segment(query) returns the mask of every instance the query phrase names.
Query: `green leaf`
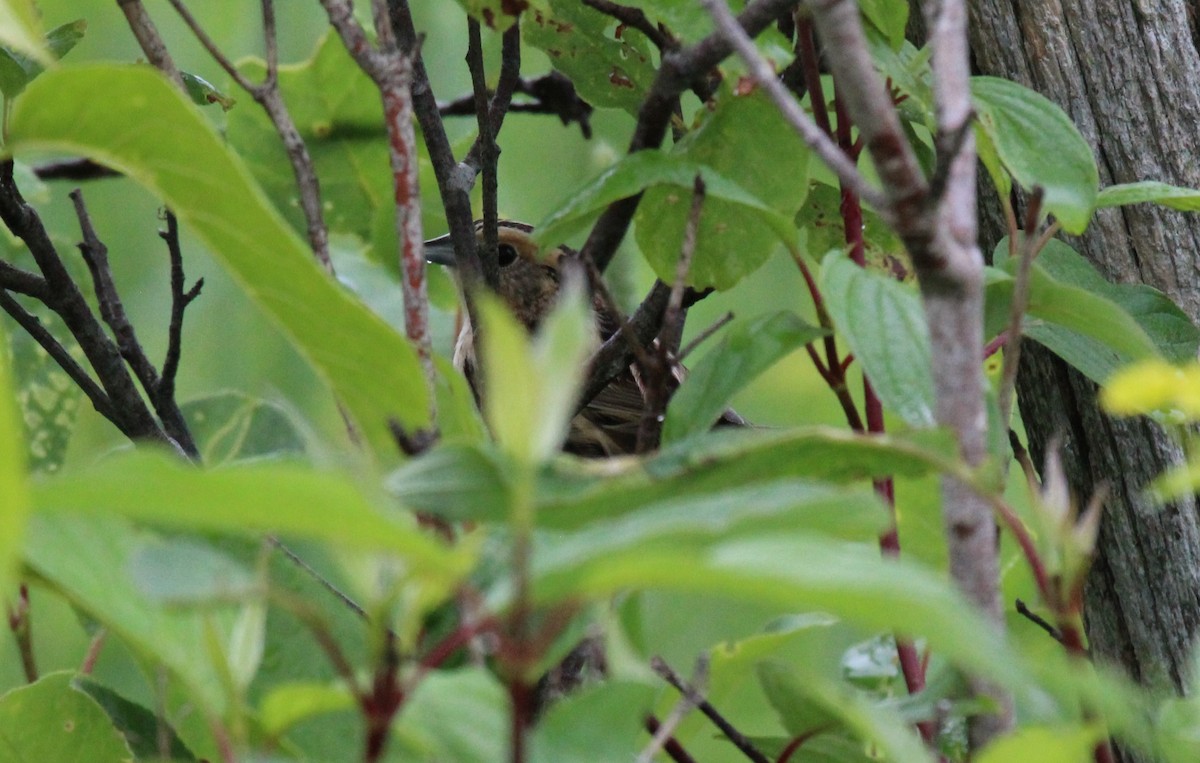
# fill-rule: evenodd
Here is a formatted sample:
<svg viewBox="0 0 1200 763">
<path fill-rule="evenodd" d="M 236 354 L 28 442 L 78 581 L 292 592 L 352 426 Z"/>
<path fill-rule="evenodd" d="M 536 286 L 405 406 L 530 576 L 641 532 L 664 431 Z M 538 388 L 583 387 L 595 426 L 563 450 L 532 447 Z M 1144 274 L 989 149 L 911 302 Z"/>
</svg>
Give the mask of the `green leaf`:
<svg viewBox="0 0 1200 763">
<path fill-rule="evenodd" d="M 585 229 L 612 202 L 635 195 L 648 188 L 659 186 L 685 190 L 690 198 L 696 176 L 700 175 L 706 186 L 706 199 L 720 199 L 757 218 L 781 237 L 794 236 L 794 228 L 787 217 L 779 213 L 734 182 L 712 168 L 684 157 L 653 150 L 644 150 L 626 156 L 579 189 L 569 194 L 566 201 L 535 227 L 534 241 L 549 245 L 556 244 Z"/>
<path fill-rule="evenodd" d="M 413 571 L 433 579 L 452 583 L 469 568 L 468 553 L 449 549 L 419 530 L 410 516 L 397 511 L 383 512 L 373 504 L 361 481 L 285 464 L 254 464 L 206 471 L 159 452 L 137 451 L 111 459 L 95 467 L 66 473 L 44 481 L 34 487 L 34 504 L 40 512 L 94 515 L 120 515 L 165 527 L 195 531 L 258 534 L 269 532 L 312 538 L 348 548 L 388 551 L 402 555 Z"/>
<path fill-rule="evenodd" d="M 1029 674 L 998 632 L 971 607 L 944 576 L 911 563 L 880 559 L 875 544 L 851 544 L 818 536 L 777 532 L 672 548 L 667 545 L 592 556 L 583 562 L 562 556 L 555 564 L 537 564 L 532 596 L 541 603 L 583 598 L 602 598 L 624 589 L 654 589 L 713 594 L 778 606 L 787 611 L 824 611 L 867 630 L 885 630 L 926 637 L 931 649 L 963 667 L 1010 687 L 1029 687 Z"/>
<path fill-rule="evenodd" d="M 74 678 L 72 685 L 89 696 L 101 706 L 115 727 L 125 738 L 137 760 L 153 760 L 160 755 L 160 740 L 165 740 L 170 761 L 194 761 L 195 757 L 179 737 L 167 720 L 143 706 L 132 702 L 111 689 L 86 676 L 80 675 Z"/>
<path fill-rule="evenodd" d="M 76 424 L 83 392 L 34 338 L 23 330 L 9 336 L 12 354 L 12 372 L 16 388 L 15 393 L 21 416 L 25 423 L 29 469 L 36 473 L 53 473 L 62 466 Z M 65 329 L 57 315 L 43 305 L 37 305 L 32 311 L 48 330 Z"/>
<path fill-rule="evenodd" d="M 1093 751 L 1096 744 L 1104 740 L 1104 735 L 1101 729 L 1076 726 L 1059 727 L 1035 726 L 1020 727 L 1012 733 L 997 739 L 987 746 L 976 759 L 980 763 L 1003 763 L 1017 759 L 1025 763 L 1085 763 L 1093 760 Z"/>
<path fill-rule="evenodd" d="M 1096 207 L 1100 208 L 1131 205 L 1142 203 L 1154 203 L 1181 211 L 1200 211 L 1200 190 L 1177 186 L 1155 181 L 1142 181 L 1106 187 L 1100 191 L 1096 200 Z"/>
<path fill-rule="evenodd" d="M 1095 381 L 1102 382 L 1118 367 L 1161 354 L 1177 362 L 1194 357 L 1200 342 L 1200 332 L 1182 311 L 1160 292 L 1146 285 L 1111 284 L 1087 261 L 1064 242 L 1053 239 L 1048 242 L 1031 269 L 1029 306 L 1022 333 L 1040 342 Z M 1003 313 L 1005 323 L 1013 286 L 1011 280 L 994 279 L 988 287 L 989 315 Z M 993 259 L 1010 275 L 1018 264 L 1008 257 L 1008 242 L 1005 238 L 997 246 Z"/>
<path fill-rule="evenodd" d="M 910 723 L 892 709 L 872 702 L 864 695 L 845 683 L 832 678 L 818 667 L 808 663 L 786 663 L 776 659 L 759 663 L 757 672 L 765 691 L 789 732 L 796 736 L 812 732 L 834 719 L 851 729 L 865 741 L 876 745 L 889 761 L 911 761 L 924 763 L 933 759 L 913 732 Z M 819 710 L 828 713 L 822 720 Z"/>
<path fill-rule="evenodd" d="M 546 460 L 559 451 L 566 436 L 583 376 L 585 363 L 596 341 L 592 314 L 578 279 L 567 279 L 555 308 L 532 341 L 507 308 L 495 299 L 477 299 L 483 330 L 484 408 L 493 434 L 503 450 L 521 464 L 527 465 Z"/>
<path fill-rule="evenodd" d="M 1099 176 L 1092 150 L 1068 116 L 1054 103 L 1038 93 L 1008 80 L 990 77 L 973 77 L 971 83 L 972 95 L 980 126 L 990 139 L 1003 166 L 1026 191 L 1040 185 L 1045 191 L 1043 204 L 1046 211 L 1054 214 L 1068 233 L 1079 234 L 1088 226 L 1096 202 Z"/>
<path fill-rule="evenodd" d="M 156 539 L 147 541 L 133 550 L 128 563 L 127 570 L 138 591 L 149 601 L 165 605 L 178 606 L 209 604 L 226 604 L 247 599 L 263 593 L 264 587 L 244 566 L 208 545 L 185 539 Z"/>
<path fill-rule="evenodd" d="M 224 94 L 208 81 L 197 75 L 183 71 L 179 71 L 186 91 L 195 105 L 204 106 L 218 103 L 224 112 L 232 109 L 236 102 L 234 99 Z"/>
<path fill-rule="evenodd" d="M 21 93 L 30 82 L 44 71 L 43 63 L 14 50 L 0 47 L 0 92 L 6 98 L 10 99 Z M 60 59 L 68 53 L 84 35 L 87 25 L 85 20 L 81 19 L 57 27 L 46 35 L 46 48 L 54 59 Z"/>
<path fill-rule="evenodd" d="M 356 707 L 356 698 L 348 687 L 340 680 L 335 683 L 286 683 L 272 687 L 263 700 L 258 714 L 265 733 L 270 737 L 279 737 L 297 724 L 322 714 L 351 710 Z"/>
<path fill-rule="evenodd" d="M 68 672 L 51 673 L 32 684 L 14 689 L 0 697 L 0 757 L 8 761 L 37 761 L 47 763 L 63 763 L 86 760 L 90 763 L 129 763 L 133 756 L 122 734 L 115 728 L 102 708 L 89 695 L 72 684 L 72 674 Z"/>
<path fill-rule="evenodd" d="M 862 0 L 859 7 L 862 13 L 870 23 L 886 38 L 893 49 L 898 49 L 903 43 L 905 39 L 905 33 L 909 12 L 909 6 L 907 2 L 895 0 Z"/>
<path fill-rule="evenodd" d="M 412 430 L 428 425 L 428 395 L 413 347 L 325 276 L 306 247 L 269 204 L 238 159 L 230 152 L 208 122 L 157 73 L 145 67 L 96 66 L 52 71 L 34 82 L 18 103 L 12 118 L 10 149 L 18 153 L 33 150 L 59 150 L 84 155 L 118 169 L 160 196 L 212 251 L 256 304 L 272 317 L 349 410 L 379 453 L 393 453 L 394 445 L 386 423 L 393 417 Z M 104 99 L 93 98 L 96 91 L 108 94 Z"/>
<path fill-rule="evenodd" d="M 507 516 L 510 499 L 503 458 L 493 450 L 481 447 L 449 444 L 437 447 L 405 463 L 387 479 L 388 492 L 415 509 L 434 513 L 451 521 L 501 519 Z"/>
<path fill-rule="evenodd" d="M 620 680 L 606 680 L 603 684 L 566 696 L 551 706 L 544 719 L 539 721 L 530 741 L 531 759 L 534 763 L 593 763 L 597 761 L 622 761 L 635 760 L 645 743 L 643 714 L 650 709 L 656 689 L 650 685 Z"/>
<path fill-rule="evenodd" d="M 497 749 L 509 735 L 509 699 L 504 689 L 490 672 L 482 668 L 470 668 L 454 671 L 437 671 L 422 680 L 393 725 L 394 741 L 401 754 L 401 759 L 408 761 L 454 761 L 458 763 L 495 763 Z"/>
<path fill-rule="evenodd" d="M 832 252 L 823 259 L 820 278 L 827 308 L 838 332 L 846 341 L 881 401 L 911 426 L 928 427 L 934 424 L 934 397 L 928 329 L 920 299 L 915 290 L 892 279 L 858 266 L 841 252 Z"/>
<path fill-rule="evenodd" d="M 589 564 L 593 560 L 610 555 L 665 548 L 675 551 L 706 546 L 716 539 L 727 539 L 761 532 L 826 534 L 851 539 L 875 538 L 889 527 L 889 517 L 876 495 L 866 486 L 833 486 L 804 480 L 779 480 L 702 495 L 664 500 L 609 519 L 595 521 L 564 536 L 546 540 L 535 557 L 535 569 Z"/>
<path fill-rule="evenodd" d="M 671 400 L 663 430 L 663 443 L 670 443 L 707 430 L 719 417 L 735 394 L 784 357 L 799 347 L 828 333 L 822 328 L 813 326 L 788 310 L 766 314 L 748 322 L 737 322 L 722 335 L 718 344 L 710 350 L 692 370 Z"/>
<path fill-rule="evenodd" d="M 760 202 L 790 220 L 800 208 L 807 194 L 810 152 L 762 91 L 739 95 L 724 86 L 710 109 L 700 109 L 702 123 L 677 144 L 672 155 L 706 166 L 741 187 L 751 189 Z M 686 283 L 696 288 L 728 289 L 761 266 L 779 246 L 780 239 L 793 246 L 797 235 L 793 225 L 780 226 L 753 206 L 707 197 L 703 206 L 694 256 Z M 648 189 L 635 216 L 637 243 L 656 274 L 667 283 L 673 282 L 691 204 L 691 194 L 663 187 Z"/>
<path fill-rule="evenodd" d="M 136 591 L 126 569 L 148 536 L 115 517 L 34 516 L 24 547 L 26 564 L 39 578 L 96 622 L 101 623 L 137 653 L 163 665 L 183 683 L 190 699 L 207 714 L 222 715 L 228 700 L 222 677 L 208 658 L 207 631 L 227 632 L 233 623 L 230 609 L 200 611 L 169 609 L 151 603 Z"/>
<path fill-rule="evenodd" d="M 43 40 L 38 10 L 31 0 L 0 0 L 0 44 L 19 54 L 29 57 L 46 67 L 52 65 L 54 58 Z"/>
<path fill-rule="evenodd" d="M 255 398 L 240 392 L 226 391 L 190 401 L 182 405 L 181 409 L 198 444 L 202 463 L 211 467 L 231 462 L 253 459 L 299 457 L 306 453 L 307 443 L 293 414 L 273 403 Z"/>
<path fill-rule="evenodd" d="M 649 41 L 637 30 L 621 27 L 619 35 L 606 30 L 617 25 L 610 17 L 574 0 L 548 0 L 543 7 L 525 14 L 521 22 L 522 41 L 545 52 L 554 68 L 568 77 L 585 100 L 598 107 L 623 109 L 635 117 L 655 77 L 655 70 Z"/>
<path fill-rule="evenodd" d="M 29 488 L 27 482 L 26 449 L 8 366 L 5 328 L 0 324 L 0 593 L 0 602 L 6 602 L 15 589 L 17 567 L 22 539 L 30 508 Z"/>
<path fill-rule="evenodd" d="M 774 431 L 734 430 L 719 431 L 670 446 L 646 461 L 607 466 L 601 471 L 584 462 L 571 471 L 564 462 L 559 472 L 544 473 L 539 483 L 539 526 L 567 530 L 601 518 L 612 517 L 645 505 L 691 496 L 702 496 L 789 477 L 807 477 L 840 483 L 893 474 L 913 476 L 937 471 L 938 463 L 952 463 L 957 457 L 952 438 L 940 431 L 913 433 L 907 437 L 858 435 L 840 429 L 814 427 Z"/>
</svg>

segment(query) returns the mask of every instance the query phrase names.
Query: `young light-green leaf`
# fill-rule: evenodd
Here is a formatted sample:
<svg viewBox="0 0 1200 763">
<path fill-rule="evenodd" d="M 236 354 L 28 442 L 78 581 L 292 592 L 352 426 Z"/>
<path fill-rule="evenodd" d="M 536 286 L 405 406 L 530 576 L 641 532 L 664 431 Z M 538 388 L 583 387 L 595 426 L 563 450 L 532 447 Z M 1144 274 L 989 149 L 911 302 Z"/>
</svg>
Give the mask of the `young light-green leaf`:
<svg viewBox="0 0 1200 763">
<path fill-rule="evenodd" d="M 831 252 L 823 261 L 820 275 L 822 292 L 838 333 L 843 336 L 883 404 L 913 426 L 928 427 L 934 424 L 934 391 L 928 330 L 919 296 L 915 290 L 888 277 L 859 267 L 841 252 Z"/>
<path fill-rule="evenodd" d="M 792 351 L 826 334 L 824 329 L 811 325 L 790 311 L 780 311 L 760 316 L 750 321 L 735 322 L 721 337 L 719 343 L 709 351 L 691 371 L 671 400 L 663 429 L 663 443 L 669 443 L 709 429 L 736 393 Z"/>
<path fill-rule="evenodd" d="M 1055 215 L 1067 232 L 1079 234 L 1088 226 L 1097 198 L 1099 176 L 1092 150 L 1071 120 L 1060 107 L 1035 91 L 1008 80 L 990 77 L 973 77 L 971 83 L 972 95 L 980 126 L 990 139 L 1000 161 L 1022 187 L 1028 190 L 1038 185 L 1044 189 L 1044 209 Z"/>
<path fill-rule="evenodd" d="M 271 206 L 238 158 L 231 153 L 206 119 L 156 72 L 148 67 L 95 65 L 50 71 L 31 84 L 18 103 L 12 118 L 9 150 L 18 153 L 37 150 L 61 150 L 87 156 L 123 172 L 156 194 L 199 236 L 255 303 L 270 315 L 349 410 L 380 453 L 391 454 L 395 447 L 386 423 L 394 417 L 410 430 L 428 426 L 428 395 L 413 347 L 324 274 L 308 249 Z"/>
<path fill-rule="evenodd" d="M 5 46 L 36 61 L 45 66 L 53 65 L 54 57 L 48 49 L 42 35 L 38 11 L 32 0 L 0 0 L 0 44 Z"/>
</svg>

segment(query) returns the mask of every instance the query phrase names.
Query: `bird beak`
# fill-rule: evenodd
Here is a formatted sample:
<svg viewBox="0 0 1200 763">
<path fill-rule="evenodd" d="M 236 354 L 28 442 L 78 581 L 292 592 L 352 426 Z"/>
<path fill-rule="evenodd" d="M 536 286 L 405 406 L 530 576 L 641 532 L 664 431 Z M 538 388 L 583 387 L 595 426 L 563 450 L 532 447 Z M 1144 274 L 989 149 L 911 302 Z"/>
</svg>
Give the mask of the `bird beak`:
<svg viewBox="0 0 1200 763">
<path fill-rule="evenodd" d="M 454 249 L 449 233 L 424 242 L 426 262 L 451 267 L 456 265 Z"/>
</svg>

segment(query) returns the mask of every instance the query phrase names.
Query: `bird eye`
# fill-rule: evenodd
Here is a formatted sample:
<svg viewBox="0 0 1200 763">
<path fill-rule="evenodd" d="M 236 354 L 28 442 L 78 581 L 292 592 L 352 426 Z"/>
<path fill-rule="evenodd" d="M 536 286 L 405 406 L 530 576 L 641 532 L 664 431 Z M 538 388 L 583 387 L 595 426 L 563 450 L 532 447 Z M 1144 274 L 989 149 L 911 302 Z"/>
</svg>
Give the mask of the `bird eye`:
<svg viewBox="0 0 1200 763">
<path fill-rule="evenodd" d="M 513 245 L 506 243 L 501 243 L 498 248 L 498 264 L 502 267 L 509 265 L 514 262 L 517 257 L 517 251 Z"/>
</svg>

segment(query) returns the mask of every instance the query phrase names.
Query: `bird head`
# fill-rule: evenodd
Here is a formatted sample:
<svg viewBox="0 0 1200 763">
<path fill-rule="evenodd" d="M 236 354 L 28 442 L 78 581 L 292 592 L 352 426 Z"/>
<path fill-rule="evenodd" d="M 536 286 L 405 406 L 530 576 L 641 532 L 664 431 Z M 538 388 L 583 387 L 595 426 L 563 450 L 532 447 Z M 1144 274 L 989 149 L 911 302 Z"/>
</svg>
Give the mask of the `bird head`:
<svg viewBox="0 0 1200 763">
<path fill-rule="evenodd" d="M 531 240 L 532 226 L 514 221 L 500 221 L 498 228 L 498 256 L 499 276 L 496 292 L 515 316 L 531 330 L 536 329 L 555 304 L 560 288 L 564 269 L 576 254 L 562 245 L 543 251 Z M 455 268 L 454 248 L 448 234 L 425 242 L 426 259 L 430 262 Z M 482 222 L 475 222 L 477 241 L 482 245 L 484 238 Z"/>
</svg>

